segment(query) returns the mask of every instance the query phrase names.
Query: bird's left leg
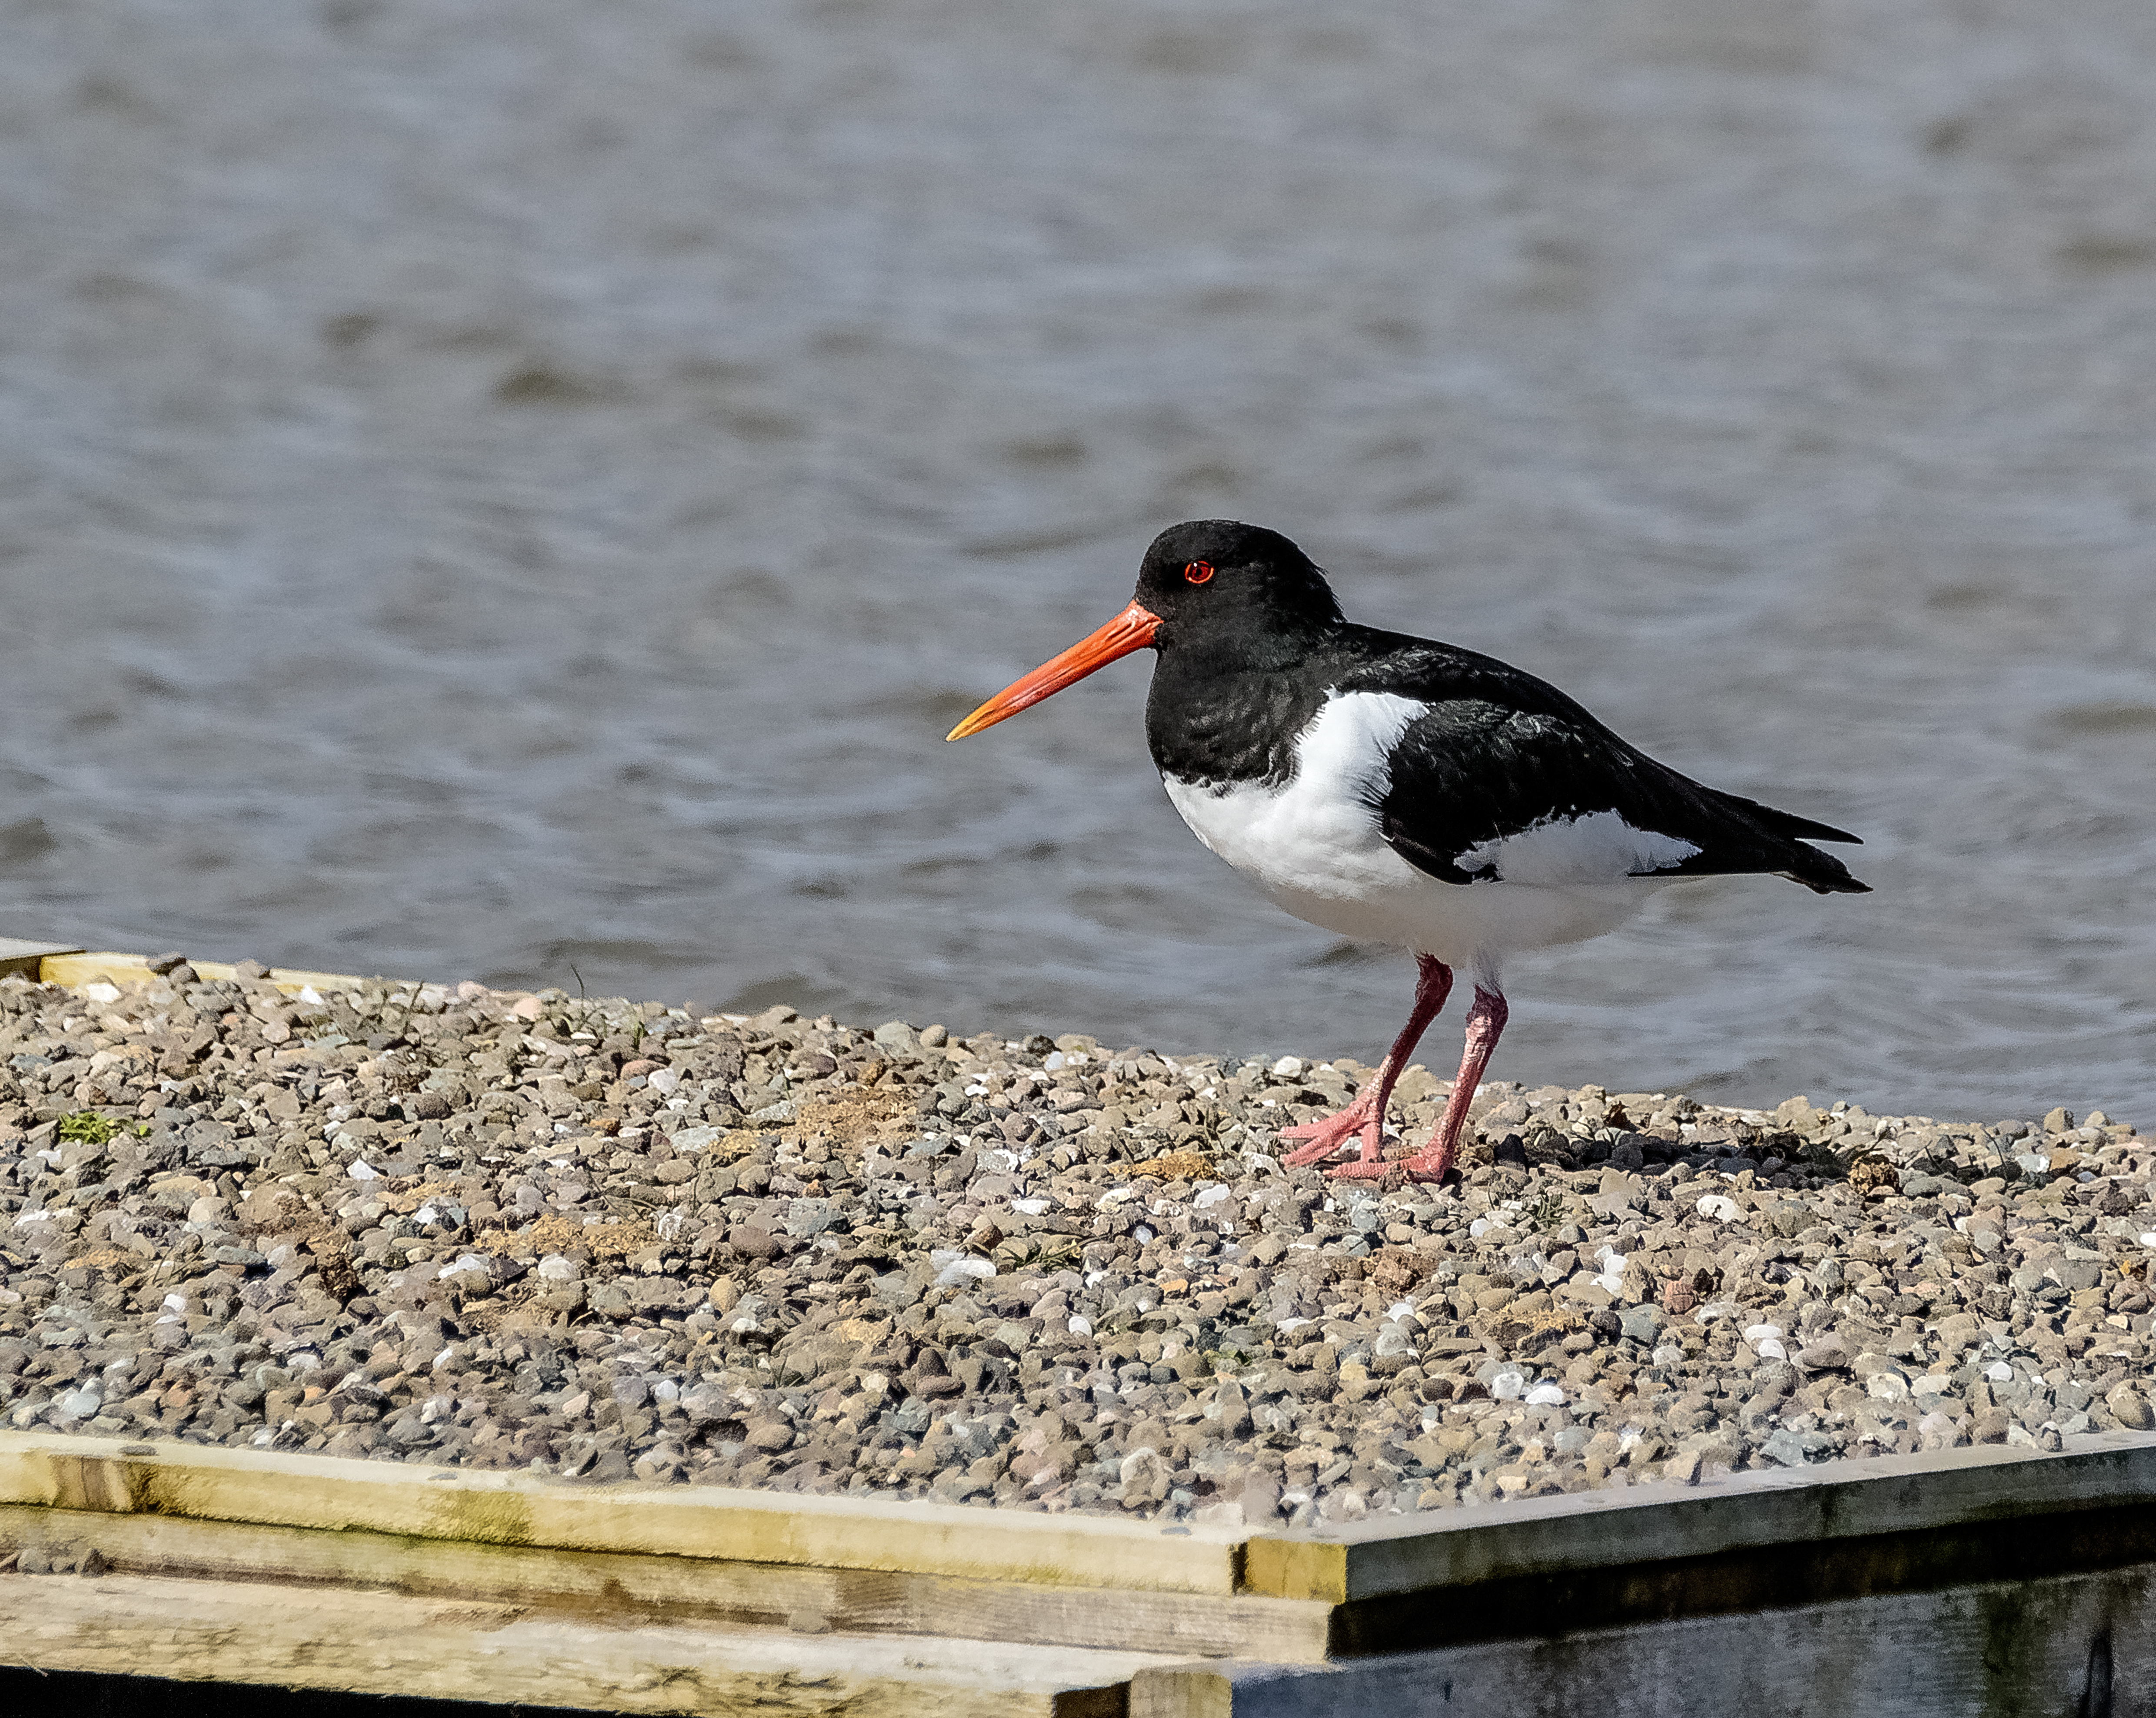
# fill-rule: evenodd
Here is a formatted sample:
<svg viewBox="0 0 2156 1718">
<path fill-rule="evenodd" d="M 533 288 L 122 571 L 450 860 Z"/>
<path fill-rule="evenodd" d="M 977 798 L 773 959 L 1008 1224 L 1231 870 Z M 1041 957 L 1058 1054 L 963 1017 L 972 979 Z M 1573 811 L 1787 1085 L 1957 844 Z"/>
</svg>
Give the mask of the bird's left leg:
<svg viewBox="0 0 2156 1718">
<path fill-rule="evenodd" d="M 1383 1116 L 1390 1093 L 1430 1023 L 1443 1008 L 1452 984 L 1452 970 L 1430 956 L 1419 955 L 1415 997 L 1411 1016 L 1385 1057 L 1374 1080 L 1342 1110 L 1315 1121 L 1280 1130 L 1280 1137 L 1308 1141 L 1283 1158 L 1285 1164 L 1297 1166 L 1319 1161 L 1359 1133 L 1362 1137 L 1362 1162 L 1381 1162 Z"/>
<path fill-rule="evenodd" d="M 1380 1166 L 1380 1172 L 1400 1168 L 1416 1180 L 1440 1181 L 1450 1168 L 1471 1103 L 1488 1062 L 1508 1018 L 1508 1008 L 1502 994 L 1479 984 L 1467 1018 L 1463 1058 L 1443 1117 L 1435 1133 L 1418 1155 L 1398 1163 Z M 1334 1173 L 1367 1174 L 1370 1172 L 1359 1164 Z"/>
</svg>

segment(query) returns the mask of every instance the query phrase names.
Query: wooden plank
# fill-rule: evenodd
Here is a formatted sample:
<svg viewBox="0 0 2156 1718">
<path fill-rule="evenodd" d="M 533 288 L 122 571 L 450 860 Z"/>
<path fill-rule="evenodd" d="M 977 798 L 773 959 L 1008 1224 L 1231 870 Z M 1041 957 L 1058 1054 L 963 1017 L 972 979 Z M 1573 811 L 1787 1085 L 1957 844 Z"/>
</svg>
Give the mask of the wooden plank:
<svg viewBox="0 0 2156 1718">
<path fill-rule="evenodd" d="M 41 964 L 46 958 L 80 953 L 80 946 L 0 937 L 0 976 L 17 974 L 35 980 L 40 977 Z"/>
<path fill-rule="evenodd" d="M 1696 1489 L 1663 1485 L 1537 1499 L 1252 1539 L 1246 1551 L 1245 1583 L 1254 1592 L 1342 1603 L 1540 1575 L 1656 1563 L 2046 1517 L 2087 1515 L 2156 1505 L 2156 1433 L 2115 1432 L 2076 1439 L 2073 1449 L 2053 1454 L 1990 1445 L 1743 1474 Z"/>
<path fill-rule="evenodd" d="M 124 987 L 140 987 L 154 982 L 158 976 L 151 971 L 146 956 L 122 952 L 74 951 L 47 954 L 40 962 L 38 976 L 43 982 L 74 988 L 98 981 Z M 272 969 L 265 981 L 287 994 L 311 987 L 321 994 L 358 989 L 370 981 L 355 976 L 293 969 Z M 228 963 L 190 959 L 188 964 L 204 980 L 230 981 L 237 976 L 234 967 Z M 409 982 L 379 980 L 382 984 Z"/>
<path fill-rule="evenodd" d="M 639 1713 L 849 1715 L 849 1718 L 1103 1718 L 1122 1710 L 1129 1676 L 1158 1660 L 1139 1654 L 949 1639 L 759 1633 L 649 1623 L 632 1627 L 591 1625 L 507 1606 L 341 1590 L 108 1575 L 100 1577 L 0 1575 L 0 1661 L 37 1668 Z"/>
<path fill-rule="evenodd" d="M 1325 1657 L 1330 1607 L 1269 1598 L 1035 1586 L 951 1577 L 444 1541 L 352 1530 L 339 1531 L 56 1508 L 0 1505 L 0 1558 L 23 1551 L 72 1568 L 90 1551 L 121 1574 L 376 1588 L 413 1596 L 515 1604 L 589 1620 L 662 1618 L 726 1626 L 870 1634 L 955 1633 L 981 1639 L 1123 1649 L 1186 1657 L 1229 1654 L 1283 1662 L 1318 1662 Z"/>
<path fill-rule="evenodd" d="M 0 1503 L 341 1531 L 357 1529 L 430 1540 L 942 1575 L 1042 1586 L 1232 1595 L 1238 1590 L 1243 1541 L 1235 1531 L 1120 1519 L 709 1488 L 583 1487 L 520 1473 L 487 1473 L 173 1443 L 122 1444 L 107 1438 L 0 1433 Z"/>
<path fill-rule="evenodd" d="M 1562 1617 L 1541 1618 L 1543 1638 L 1358 1659 L 1322 1668 L 1221 1660 L 1139 1669 L 1131 1681 L 1130 1718 L 1967 1718 L 1968 1714 L 2080 1715 L 2113 1718 L 2156 1714 L 2156 1564 L 2102 1574 L 1984 1584 L 1709 1618 L 1689 1618 L 1615 1629 L 1563 1630 Z"/>
</svg>

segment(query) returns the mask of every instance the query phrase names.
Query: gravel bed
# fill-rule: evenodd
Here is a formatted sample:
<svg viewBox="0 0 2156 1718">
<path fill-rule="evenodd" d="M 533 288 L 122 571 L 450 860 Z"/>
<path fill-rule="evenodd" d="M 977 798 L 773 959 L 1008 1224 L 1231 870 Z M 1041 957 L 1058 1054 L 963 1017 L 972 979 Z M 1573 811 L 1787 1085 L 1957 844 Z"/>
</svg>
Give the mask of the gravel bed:
<svg viewBox="0 0 2156 1718">
<path fill-rule="evenodd" d="M 952 1039 L 941 1028 L 688 1014 L 657 1005 L 379 982 L 348 994 L 282 996 L 250 962 L 236 982 L 203 982 L 175 956 L 147 988 L 64 990 L 0 979 L 0 1424 L 540 1472 L 587 1481 L 689 1482 L 1276 1526 L 1984 1441 L 2050 1449 L 2090 1430 L 2149 1427 L 2151 1146 L 2102 1114 L 1972 1125 L 1790 1100 L 1772 1112 L 1719 1109 L 1666 1095 L 1486 1085 L 1457 1186 L 1341 1184 L 1277 1163 L 1276 1128 L 1339 1106 L 1370 1070 L 1353 1063 L 1165 1056 L 1072 1036 Z M 1420 1068 L 1403 1079 L 1395 1118 L 1416 1141 L 1435 1124 L 1445 1086 Z"/>
</svg>

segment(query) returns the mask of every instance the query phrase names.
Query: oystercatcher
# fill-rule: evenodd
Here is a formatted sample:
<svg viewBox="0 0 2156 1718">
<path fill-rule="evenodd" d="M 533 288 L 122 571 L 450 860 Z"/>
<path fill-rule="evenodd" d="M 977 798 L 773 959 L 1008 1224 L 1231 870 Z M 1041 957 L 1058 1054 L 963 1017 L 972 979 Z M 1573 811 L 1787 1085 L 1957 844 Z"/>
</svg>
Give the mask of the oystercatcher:
<svg viewBox="0 0 2156 1718">
<path fill-rule="evenodd" d="M 1451 1167 L 1470 1104 L 1508 1016 L 1500 978 L 1507 954 L 1584 940 L 1614 929 L 1667 884 L 1713 874 L 1774 873 L 1824 894 L 1869 892 L 1812 841 L 1857 842 L 1846 832 L 1698 784 L 1635 749 L 1551 685 L 1489 656 L 1346 621 L 1322 572 L 1285 536 L 1235 521 L 1200 521 L 1170 527 L 1147 551 L 1132 603 L 1102 628 L 981 705 L 947 736 L 954 741 L 1003 721 L 1122 656 L 1149 645 L 1158 654 L 1146 710 L 1148 744 L 1171 802 L 1199 838 L 1294 915 L 1345 936 L 1403 944 L 1419 961 L 1414 1009 L 1373 1079 L 1343 1111 L 1281 1134 L 1306 1141 L 1285 1161 L 1312 1163 L 1359 1136 L 1362 1154 L 1333 1175 L 1440 1179 Z M 1450 991 L 1454 967 L 1466 967 L 1476 984 L 1460 1067 L 1438 1131 L 1419 1152 L 1396 1165 L 1382 1157 L 1383 1120 L 1393 1085 Z"/>
</svg>

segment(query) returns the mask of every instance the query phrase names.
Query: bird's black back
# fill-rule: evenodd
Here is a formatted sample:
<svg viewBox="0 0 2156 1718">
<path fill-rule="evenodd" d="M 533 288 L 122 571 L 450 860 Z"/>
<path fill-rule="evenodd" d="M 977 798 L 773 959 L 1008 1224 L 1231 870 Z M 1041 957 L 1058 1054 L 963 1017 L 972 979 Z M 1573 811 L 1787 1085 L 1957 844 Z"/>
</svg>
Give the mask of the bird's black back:
<svg viewBox="0 0 2156 1718">
<path fill-rule="evenodd" d="M 1857 841 L 1846 832 L 1697 783 L 1628 744 L 1568 696 L 1534 675 L 1474 651 L 1341 621 L 1334 610 L 1279 628 L 1242 626 L 1224 634 L 1193 638 L 1187 650 L 1164 636 L 1147 705 L 1147 736 L 1158 767 L 1177 781 L 1218 786 L 1285 784 L 1296 768 L 1295 742 L 1333 693 L 1383 693 L 1429 706 L 1400 736 L 1377 808 L 1386 839 L 1407 862 L 1441 880 L 1466 885 L 1493 874 L 1460 867 L 1470 849 L 1552 822 L 1614 811 L 1635 828 L 1679 838 L 1699 849 L 1661 874 L 1779 873 L 1820 892 L 1868 892 L 1837 859 L 1806 844 L 1809 840 Z"/>
</svg>

